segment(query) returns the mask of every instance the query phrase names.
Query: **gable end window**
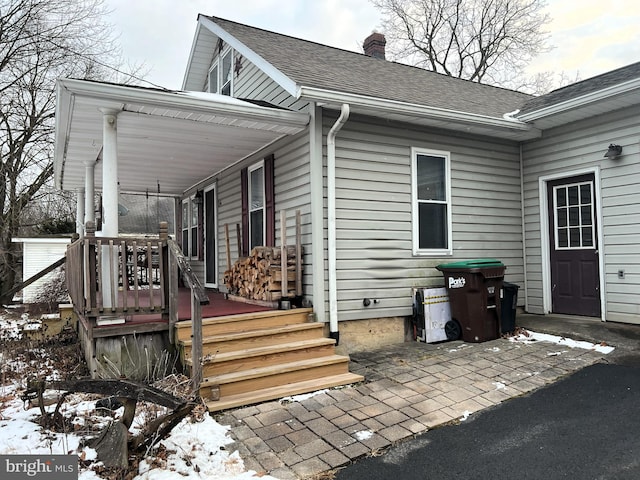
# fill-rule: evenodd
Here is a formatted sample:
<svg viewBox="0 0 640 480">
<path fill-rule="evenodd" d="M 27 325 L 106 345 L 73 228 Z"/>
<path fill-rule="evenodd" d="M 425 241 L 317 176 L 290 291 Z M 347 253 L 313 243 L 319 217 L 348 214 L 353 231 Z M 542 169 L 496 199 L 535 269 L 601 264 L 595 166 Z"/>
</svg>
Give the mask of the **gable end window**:
<svg viewBox="0 0 640 480">
<path fill-rule="evenodd" d="M 429 150 L 412 149 L 412 190 L 413 254 L 418 255 L 448 255 L 452 253 L 451 228 L 450 159 L 449 152 Z"/>
<path fill-rule="evenodd" d="M 229 96 L 232 96 L 233 62 L 233 49 L 227 48 L 215 59 L 209 71 L 208 90 L 211 93 L 216 93 Z"/>
</svg>

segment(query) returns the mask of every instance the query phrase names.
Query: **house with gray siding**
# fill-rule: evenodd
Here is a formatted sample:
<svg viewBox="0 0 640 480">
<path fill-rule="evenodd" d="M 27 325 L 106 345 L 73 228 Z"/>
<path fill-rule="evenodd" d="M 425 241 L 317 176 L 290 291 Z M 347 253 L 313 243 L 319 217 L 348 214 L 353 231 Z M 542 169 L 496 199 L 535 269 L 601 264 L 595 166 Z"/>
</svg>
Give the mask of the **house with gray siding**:
<svg viewBox="0 0 640 480">
<path fill-rule="evenodd" d="M 283 236 L 291 245 L 296 239 L 295 211 L 300 211 L 303 258 L 303 299 L 312 307 L 315 318 L 348 351 L 405 340 L 412 310 L 412 288 L 442 286 L 442 275 L 435 267 L 441 263 L 478 258 L 497 258 L 506 265 L 505 280 L 520 285 L 519 306 L 529 313 L 586 315 L 597 320 L 640 323 L 640 150 L 640 63 L 560 89 L 540 97 L 450 77 L 384 59 L 384 36 L 376 32 L 365 40 L 363 55 L 202 14 L 198 20 L 181 92 L 63 79 L 58 82 L 56 181 L 59 189 L 87 189 L 87 164 L 99 162 L 106 114 L 117 119 L 117 172 L 120 191 L 160 193 L 176 199 L 176 237 L 204 286 L 225 292 L 222 276 L 227 269 L 227 247 L 232 260 L 246 255 L 254 246 L 273 245 Z M 241 234 L 225 237 L 225 226 L 239 225 Z M 605 156 L 610 144 L 621 146 L 621 154 Z M 108 174 L 94 170 L 97 190 Z"/>
</svg>

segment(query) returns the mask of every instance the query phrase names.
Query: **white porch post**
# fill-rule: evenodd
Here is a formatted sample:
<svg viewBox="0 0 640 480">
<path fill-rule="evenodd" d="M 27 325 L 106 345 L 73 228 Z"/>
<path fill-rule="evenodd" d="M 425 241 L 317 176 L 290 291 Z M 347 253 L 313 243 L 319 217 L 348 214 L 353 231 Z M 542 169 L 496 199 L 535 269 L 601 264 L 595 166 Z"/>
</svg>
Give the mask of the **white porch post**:
<svg viewBox="0 0 640 480">
<path fill-rule="evenodd" d="M 118 217 L 118 179 L 117 138 L 117 110 L 107 109 L 101 109 L 103 116 L 103 158 L 102 183 L 102 202 L 103 214 L 102 237 L 117 237 L 119 232 Z M 114 272 L 117 272 L 117 258 L 112 258 L 109 254 L 108 247 L 103 247 L 102 256 L 103 273 L 102 277 L 103 293 L 103 303 L 105 307 L 112 307 L 112 293 L 117 291 L 117 274 L 112 279 L 110 265 L 114 264 Z"/>
<path fill-rule="evenodd" d="M 80 238 L 84 237 L 85 208 L 85 187 L 79 187 L 77 193 L 77 200 L 76 223 L 76 232 Z"/>
<path fill-rule="evenodd" d="M 95 222 L 95 208 L 94 204 L 95 196 L 95 169 L 96 161 L 84 161 L 85 169 L 84 208 L 83 231 L 88 221 L 92 221 Z"/>
</svg>

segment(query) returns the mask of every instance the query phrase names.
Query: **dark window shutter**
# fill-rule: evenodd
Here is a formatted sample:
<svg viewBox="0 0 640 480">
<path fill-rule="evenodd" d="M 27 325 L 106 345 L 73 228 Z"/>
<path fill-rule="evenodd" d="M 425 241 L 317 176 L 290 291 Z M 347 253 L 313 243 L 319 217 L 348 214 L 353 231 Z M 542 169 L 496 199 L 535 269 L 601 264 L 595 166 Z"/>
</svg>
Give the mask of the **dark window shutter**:
<svg viewBox="0 0 640 480">
<path fill-rule="evenodd" d="M 203 261 L 204 259 L 204 191 L 200 191 L 197 193 L 201 194 L 201 202 L 198 207 L 198 223 L 197 227 L 198 237 L 198 260 Z"/>
<path fill-rule="evenodd" d="M 248 194 L 248 169 L 244 167 L 241 171 L 241 198 L 242 212 L 241 216 L 242 228 L 242 245 L 237 246 L 241 256 L 248 256 L 249 234 L 249 217 Z"/>
<path fill-rule="evenodd" d="M 265 199 L 266 234 L 265 242 L 265 246 L 275 246 L 275 203 L 274 180 L 274 155 L 272 154 L 264 158 Z"/>
</svg>

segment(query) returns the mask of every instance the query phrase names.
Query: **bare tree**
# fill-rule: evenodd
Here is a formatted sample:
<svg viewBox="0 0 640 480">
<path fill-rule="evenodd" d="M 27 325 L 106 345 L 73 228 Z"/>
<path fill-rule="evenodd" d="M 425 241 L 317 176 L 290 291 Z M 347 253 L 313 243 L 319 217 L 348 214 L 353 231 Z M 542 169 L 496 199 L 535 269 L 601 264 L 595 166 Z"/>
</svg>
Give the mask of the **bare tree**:
<svg viewBox="0 0 640 480">
<path fill-rule="evenodd" d="M 389 51 L 395 59 L 451 76 L 478 82 L 504 86 L 513 86 L 523 82 L 524 69 L 534 56 L 547 50 L 548 35 L 542 29 L 550 19 L 544 12 L 545 0 L 371 0 L 383 15 L 382 25 L 389 42 Z"/>
<path fill-rule="evenodd" d="M 55 104 L 55 80 L 60 77 L 69 77 L 89 79 L 114 79 L 114 71 L 107 64 L 120 65 L 120 52 L 114 41 L 113 30 L 105 21 L 106 15 L 103 0 L 0 0 L 0 301 L 9 301 L 3 293 L 11 289 L 15 281 L 18 246 L 10 241 L 20 230 L 25 210 L 51 178 L 53 171 L 53 143 Z"/>
</svg>

